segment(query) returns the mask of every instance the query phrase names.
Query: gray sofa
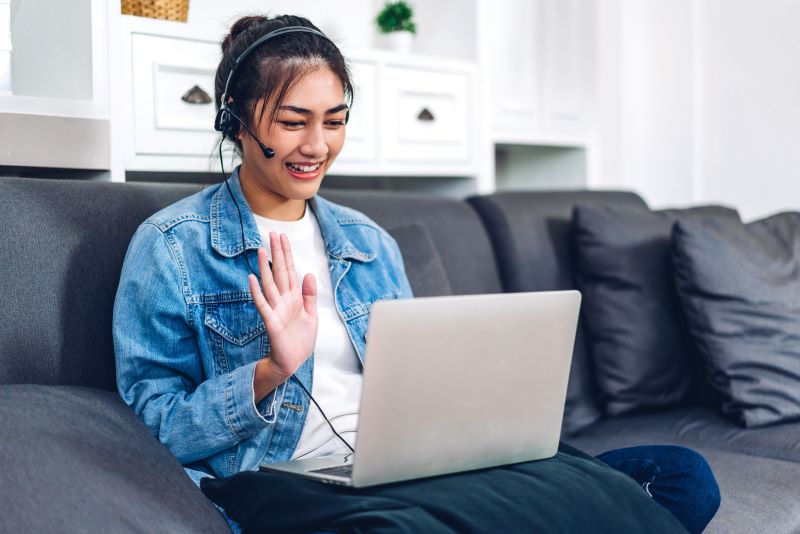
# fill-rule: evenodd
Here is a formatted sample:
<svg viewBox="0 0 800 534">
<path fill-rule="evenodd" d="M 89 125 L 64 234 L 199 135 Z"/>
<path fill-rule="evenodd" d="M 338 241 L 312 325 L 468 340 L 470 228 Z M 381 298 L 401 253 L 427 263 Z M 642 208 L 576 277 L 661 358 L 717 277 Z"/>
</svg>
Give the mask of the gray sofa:
<svg viewBox="0 0 800 534">
<path fill-rule="evenodd" d="M 227 525 L 166 449 L 157 442 L 116 394 L 111 326 L 112 306 L 122 263 L 131 235 L 142 220 L 162 207 L 199 190 L 201 186 L 0 178 L 0 294 L 3 300 L 0 315 L 0 470 L 3 481 L 0 531 L 227 532 Z M 620 192 L 503 193 L 460 201 L 409 195 L 329 190 L 322 193 L 326 198 L 362 211 L 393 233 L 403 251 L 411 283 L 417 296 L 573 288 L 573 262 L 569 236 L 572 207 L 579 203 L 647 207 L 635 194 Z M 722 505 L 707 532 L 800 532 L 800 424 L 795 423 L 745 431 L 707 403 L 689 403 L 623 417 L 604 417 L 598 398 L 583 326 L 577 338 L 564 421 L 564 440 L 590 453 L 644 443 L 672 443 L 696 448 L 709 460 L 721 487 Z"/>
</svg>

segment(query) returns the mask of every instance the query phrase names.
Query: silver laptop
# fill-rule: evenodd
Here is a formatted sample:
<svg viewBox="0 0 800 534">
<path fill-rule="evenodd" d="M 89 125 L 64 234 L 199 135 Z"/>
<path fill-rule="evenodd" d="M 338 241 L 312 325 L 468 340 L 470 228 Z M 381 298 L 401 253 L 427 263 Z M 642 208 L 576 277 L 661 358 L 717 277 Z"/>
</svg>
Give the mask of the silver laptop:
<svg viewBox="0 0 800 534">
<path fill-rule="evenodd" d="M 261 470 L 289 472 L 331 483 L 359 487 L 375 485 L 552 457 L 557 452 L 581 297 L 578 291 L 560 291 L 421 298 L 378 302 L 373 306 L 368 330 L 364 372 L 355 454 L 322 457 L 260 465 Z"/>
</svg>

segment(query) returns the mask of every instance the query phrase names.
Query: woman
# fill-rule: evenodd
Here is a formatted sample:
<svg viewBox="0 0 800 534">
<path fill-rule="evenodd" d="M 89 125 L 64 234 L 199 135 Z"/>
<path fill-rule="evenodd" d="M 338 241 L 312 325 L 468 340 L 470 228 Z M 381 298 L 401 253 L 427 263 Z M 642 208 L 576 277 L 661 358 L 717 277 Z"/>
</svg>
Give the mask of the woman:
<svg viewBox="0 0 800 534">
<path fill-rule="evenodd" d="M 263 463 L 342 452 L 354 446 L 368 313 L 357 313 L 379 298 L 411 298 L 398 244 L 381 228 L 361 213 L 329 202 L 316 195 L 324 175 L 342 149 L 353 87 L 340 50 L 305 18 L 286 16 L 272 18 L 246 17 L 236 22 L 222 44 L 223 57 L 217 71 L 215 92 L 220 109 L 215 126 L 242 152 L 242 163 L 226 182 L 180 201 L 153 215 L 136 231 L 126 256 L 114 310 L 114 334 L 119 392 L 161 442 L 171 450 L 196 482 L 206 476 L 225 477 Z M 692 531 L 701 531 L 716 510 L 719 495 L 707 464 L 695 453 L 679 447 L 614 450 L 600 457 L 640 481 L 644 489 L 670 510 Z"/>
</svg>

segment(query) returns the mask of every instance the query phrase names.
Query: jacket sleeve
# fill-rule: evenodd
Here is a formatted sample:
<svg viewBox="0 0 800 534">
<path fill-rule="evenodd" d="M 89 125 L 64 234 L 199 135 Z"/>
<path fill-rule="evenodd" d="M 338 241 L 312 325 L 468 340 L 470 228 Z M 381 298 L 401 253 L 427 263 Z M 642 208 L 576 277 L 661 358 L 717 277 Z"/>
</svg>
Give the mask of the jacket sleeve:
<svg viewBox="0 0 800 534">
<path fill-rule="evenodd" d="M 235 369 L 228 373 L 208 378 L 189 311 L 187 280 L 178 258 L 163 232 L 153 224 L 145 223 L 137 231 L 128 248 L 115 301 L 113 316 L 113 331 L 118 391 L 125 402 L 130 405 L 154 435 L 184 464 L 208 457 L 233 446 L 274 422 L 277 414 L 274 391 L 257 408 L 254 401 L 253 382 L 256 362 Z"/>
<path fill-rule="evenodd" d="M 406 274 L 403 257 L 399 247 L 395 239 L 387 232 L 383 230 L 388 251 L 389 263 L 395 274 L 397 284 L 400 289 L 398 298 L 413 298 L 413 293 Z"/>
</svg>

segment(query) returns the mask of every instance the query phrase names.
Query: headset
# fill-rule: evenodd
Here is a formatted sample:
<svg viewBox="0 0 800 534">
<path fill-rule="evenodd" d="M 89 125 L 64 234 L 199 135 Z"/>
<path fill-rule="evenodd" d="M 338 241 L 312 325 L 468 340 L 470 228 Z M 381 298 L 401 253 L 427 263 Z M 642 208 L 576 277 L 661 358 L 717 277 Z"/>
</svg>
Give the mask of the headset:
<svg viewBox="0 0 800 534">
<path fill-rule="evenodd" d="M 238 115 L 234 109 L 235 103 L 228 103 L 228 93 L 230 84 L 237 68 L 252 51 L 270 39 L 289 33 L 309 33 L 317 35 L 332 42 L 325 34 L 313 28 L 301 26 L 288 26 L 270 32 L 261 37 L 248 47 L 236 60 L 226 80 L 220 107 L 216 115 L 213 128 L 224 135 L 219 144 L 219 153 L 222 176 L 231 198 L 236 206 L 239 216 L 242 236 L 243 254 L 248 267 L 257 280 L 261 279 L 251 266 L 244 244 L 245 240 L 243 224 L 243 217 L 237 201 L 231 190 L 225 173 L 222 152 L 222 144 L 227 136 L 231 140 L 235 139 L 241 126 L 257 143 L 266 159 L 270 159 L 275 156 L 275 151 L 271 148 L 265 146 Z M 354 449 L 336 430 L 308 389 L 296 376 L 290 376 L 296 381 L 318 409 L 335 435 L 354 454 Z M 345 125 L 349 119 L 349 108 L 345 120 Z M 268 268 L 272 268 L 271 261 Z"/>
</svg>

